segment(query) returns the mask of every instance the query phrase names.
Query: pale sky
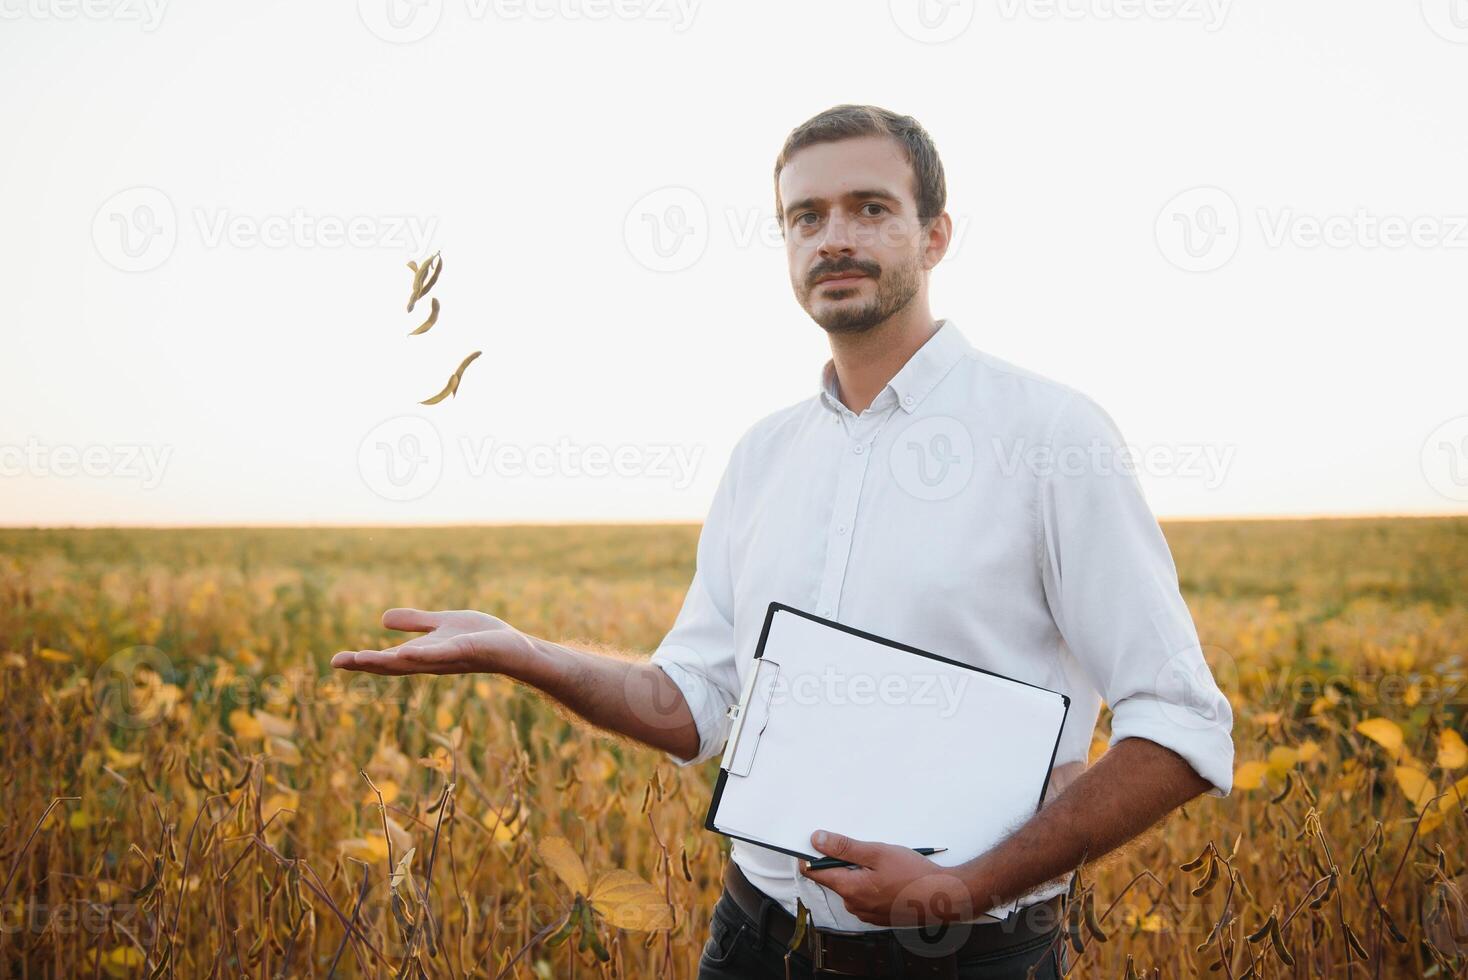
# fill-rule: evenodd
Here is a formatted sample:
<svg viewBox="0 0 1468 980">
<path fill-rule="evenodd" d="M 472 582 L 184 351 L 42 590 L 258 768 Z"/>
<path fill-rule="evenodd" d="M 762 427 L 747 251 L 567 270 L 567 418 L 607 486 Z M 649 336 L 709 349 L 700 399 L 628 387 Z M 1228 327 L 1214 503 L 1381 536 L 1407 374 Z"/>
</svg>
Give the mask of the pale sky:
<svg viewBox="0 0 1468 980">
<path fill-rule="evenodd" d="M 1468 512 L 1468 116 L 1468 1 L 930 0 L 716 3 L 700 0 L 445 0 L 222 4 L 190 0 L 0 0 L 0 322 L 0 525 L 701 520 L 734 441 L 757 419 L 816 392 L 827 339 L 794 300 L 773 215 L 772 162 L 788 131 L 837 102 L 871 103 L 916 116 L 933 136 L 944 163 L 958 242 L 931 278 L 933 314 L 952 319 L 976 347 L 1091 394 L 1142 457 L 1142 485 L 1158 516 Z M 438 325 L 409 339 L 426 309 L 407 313 L 408 261 L 442 249 Z M 475 349 L 457 397 L 420 406 Z"/>
</svg>

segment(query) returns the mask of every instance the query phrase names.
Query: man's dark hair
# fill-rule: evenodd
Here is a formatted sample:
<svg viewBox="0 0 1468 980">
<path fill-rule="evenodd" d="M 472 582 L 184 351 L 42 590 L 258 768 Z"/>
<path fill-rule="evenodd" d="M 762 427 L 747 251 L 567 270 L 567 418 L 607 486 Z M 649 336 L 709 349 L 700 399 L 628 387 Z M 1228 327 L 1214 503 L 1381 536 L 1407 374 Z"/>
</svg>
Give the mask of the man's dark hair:
<svg viewBox="0 0 1468 980">
<path fill-rule="evenodd" d="M 919 220 L 925 223 L 940 214 L 946 206 L 946 184 L 942 164 L 931 137 L 914 118 L 871 105 L 841 104 L 823 111 L 795 128 L 789 135 L 777 158 L 774 170 L 776 214 L 783 236 L 785 224 L 779 185 L 780 173 L 791 157 L 799 150 L 810 145 L 870 135 L 884 135 L 895 139 L 902 149 L 914 172 L 914 193 Z"/>
</svg>

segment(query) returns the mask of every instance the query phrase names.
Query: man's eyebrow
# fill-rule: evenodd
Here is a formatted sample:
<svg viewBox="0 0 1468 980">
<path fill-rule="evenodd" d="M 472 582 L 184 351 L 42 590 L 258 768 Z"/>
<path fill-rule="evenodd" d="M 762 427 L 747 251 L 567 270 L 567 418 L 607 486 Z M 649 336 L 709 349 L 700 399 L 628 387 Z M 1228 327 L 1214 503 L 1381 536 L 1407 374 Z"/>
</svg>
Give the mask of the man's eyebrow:
<svg viewBox="0 0 1468 980">
<path fill-rule="evenodd" d="M 871 189 L 858 189 L 850 191 L 843 195 L 846 199 L 861 199 L 874 198 L 888 201 L 900 205 L 902 200 L 888 191 L 878 188 Z M 784 217 L 788 220 L 792 213 L 804 209 L 818 206 L 826 203 L 826 199 L 815 197 L 807 197 L 793 203 L 786 207 Z"/>
</svg>

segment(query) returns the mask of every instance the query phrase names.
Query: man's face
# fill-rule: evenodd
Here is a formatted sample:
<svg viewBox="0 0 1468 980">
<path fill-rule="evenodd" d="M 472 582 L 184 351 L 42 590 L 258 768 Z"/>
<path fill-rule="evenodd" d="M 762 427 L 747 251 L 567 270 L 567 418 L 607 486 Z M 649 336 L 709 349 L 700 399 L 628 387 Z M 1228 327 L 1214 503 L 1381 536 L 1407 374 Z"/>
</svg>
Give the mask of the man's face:
<svg viewBox="0 0 1468 980">
<path fill-rule="evenodd" d="M 799 303 L 816 322 L 830 333 L 855 333 L 871 329 L 904 308 L 925 285 L 927 236 L 917 217 L 913 171 L 897 142 L 885 136 L 867 136 L 808 146 L 795 153 L 781 171 L 779 179 L 784 233 L 792 285 Z"/>
</svg>

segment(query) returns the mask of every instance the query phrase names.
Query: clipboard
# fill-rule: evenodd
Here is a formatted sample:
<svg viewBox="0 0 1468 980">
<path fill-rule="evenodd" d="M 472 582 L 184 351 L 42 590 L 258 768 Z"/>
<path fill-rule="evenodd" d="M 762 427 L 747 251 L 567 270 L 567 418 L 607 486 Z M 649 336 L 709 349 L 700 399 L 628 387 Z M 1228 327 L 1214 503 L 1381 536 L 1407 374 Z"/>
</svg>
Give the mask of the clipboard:
<svg viewBox="0 0 1468 980">
<path fill-rule="evenodd" d="M 739 702 L 727 709 L 732 722 L 704 825 L 708 830 L 800 858 L 815 859 L 809 833 L 821 827 L 857 838 L 907 846 L 948 848 L 928 859 L 941 866 L 959 866 L 991 848 L 1041 808 L 1071 700 L 1067 695 L 836 622 L 777 601 L 770 603 Z M 996 918 L 1020 906 L 1015 903 L 989 911 Z"/>
</svg>

